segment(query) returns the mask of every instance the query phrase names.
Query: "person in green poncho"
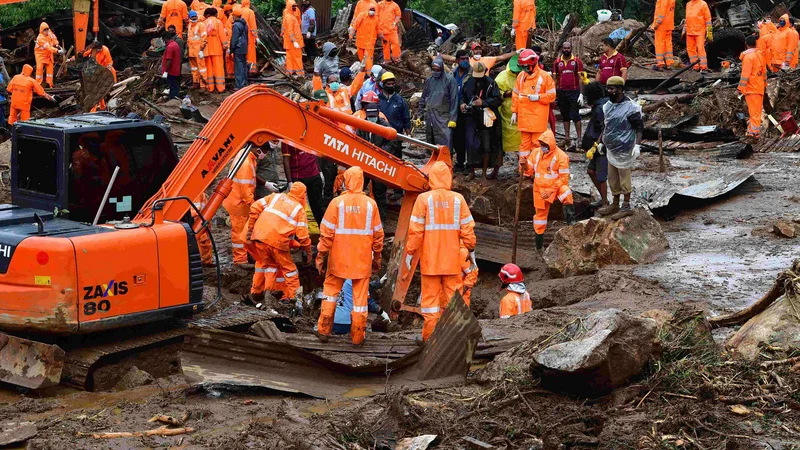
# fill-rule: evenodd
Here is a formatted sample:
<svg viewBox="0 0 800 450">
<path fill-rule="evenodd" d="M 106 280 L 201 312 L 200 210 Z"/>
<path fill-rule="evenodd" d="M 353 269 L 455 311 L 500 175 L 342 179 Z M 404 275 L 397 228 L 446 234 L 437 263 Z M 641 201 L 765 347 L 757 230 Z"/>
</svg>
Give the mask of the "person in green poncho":
<svg viewBox="0 0 800 450">
<path fill-rule="evenodd" d="M 503 100 L 499 110 L 502 126 L 502 132 L 503 150 L 506 152 L 518 152 L 521 142 L 521 136 L 516 125 L 511 125 L 511 120 L 512 92 L 515 86 L 517 76 L 522 70 L 518 63 L 518 55 L 514 55 L 510 60 L 505 70 L 496 76 L 495 80 Z"/>
</svg>

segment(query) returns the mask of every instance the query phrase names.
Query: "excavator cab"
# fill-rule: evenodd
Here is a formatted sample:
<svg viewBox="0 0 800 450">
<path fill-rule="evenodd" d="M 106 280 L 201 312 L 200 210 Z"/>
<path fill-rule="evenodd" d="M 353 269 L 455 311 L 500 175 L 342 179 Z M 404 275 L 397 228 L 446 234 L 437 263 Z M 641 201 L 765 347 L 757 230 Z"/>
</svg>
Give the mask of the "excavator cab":
<svg viewBox="0 0 800 450">
<path fill-rule="evenodd" d="M 101 215 L 99 223 L 135 216 L 143 204 L 157 192 L 177 164 L 178 160 L 176 149 L 165 126 L 158 122 L 131 118 L 119 118 L 109 113 L 93 113 L 49 119 L 38 119 L 15 124 L 12 135 L 12 200 L 14 205 L 55 212 L 60 217 L 82 222 L 92 222 L 102 201 L 115 169 L 120 167 Z"/>
</svg>

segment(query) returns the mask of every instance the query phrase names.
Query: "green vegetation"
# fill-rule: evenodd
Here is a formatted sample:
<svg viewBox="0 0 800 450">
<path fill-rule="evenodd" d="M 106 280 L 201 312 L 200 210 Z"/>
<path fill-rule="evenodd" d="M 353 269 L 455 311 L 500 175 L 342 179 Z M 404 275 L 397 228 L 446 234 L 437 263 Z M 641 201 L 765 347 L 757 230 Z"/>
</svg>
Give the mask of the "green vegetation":
<svg viewBox="0 0 800 450">
<path fill-rule="evenodd" d="M 71 1 L 67 0 L 30 0 L 26 2 L 8 5 L 0 6 L 0 25 L 6 28 L 16 25 L 20 23 L 46 15 L 54 11 L 71 8 Z"/>
</svg>

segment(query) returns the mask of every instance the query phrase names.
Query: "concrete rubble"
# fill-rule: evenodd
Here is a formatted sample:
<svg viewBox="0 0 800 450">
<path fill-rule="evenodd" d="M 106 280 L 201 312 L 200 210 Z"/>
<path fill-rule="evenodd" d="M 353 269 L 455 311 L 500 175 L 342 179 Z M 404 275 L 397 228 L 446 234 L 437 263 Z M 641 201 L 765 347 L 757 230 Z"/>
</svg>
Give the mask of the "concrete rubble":
<svg viewBox="0 0 800 450">
<path fill-rule="evenodd" d="M 617 220 L 602 218 L 592 218 L 579 222 L 572 226 L 561 228 L 556 234 L 553 243 L 545 250 L 543 257 L 550 271 L 562 277 L 595 273 L 601 268 L 609 265 L 640 264 L 651 262 L 661 253 L 669 248 L 669 244 L 658 222 L 643 209 L 637 208 L 630 216 Z"/>
</svg>

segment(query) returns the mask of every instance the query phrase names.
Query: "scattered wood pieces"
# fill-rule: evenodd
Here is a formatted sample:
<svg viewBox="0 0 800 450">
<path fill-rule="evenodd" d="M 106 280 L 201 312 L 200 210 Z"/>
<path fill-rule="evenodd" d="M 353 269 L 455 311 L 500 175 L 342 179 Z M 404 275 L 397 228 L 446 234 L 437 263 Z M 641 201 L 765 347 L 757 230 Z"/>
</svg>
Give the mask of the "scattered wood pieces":
<svg viewBox="0 0 800 450">
<path fill-rule="evenodd" d="M 183 423 L 177 419 L 173 417 L 166 415 L 160 414 L 162 415 L 156 415 L 147 421 L 150 423 L 159 422 L 168 425 L 177 427 L 182 425 Z"/>
<path fill-rule="evenodd" d="M 767 369 L 778 366 L 791 364 L 800 363 L 800 356 L 796 357 L 793 357 L 785 359 L 777 360 L 767 361 L 761 364 L 761 368 Z"/>
<path fill-rule="evenodd" d="M 191 427 L 177 428 L 168 428 L 165 426 L 159 428 L 138 432 L 114 432 L 92 433 L 78 432 L 77 437 L 85 437 L 89 436 L 95 439 L 111 439 L 137 437 L 152 436 L 172 436 L 191 433 L 195 430 Z"/>
<path fill-rule="evenodd" d="M 732 405 L 728 408 L 730 409 L 732 413 L 739 415 L 744 416 L 750 415 L 753 412 L 748 408 L 743 405 L 737 404 L 736 405 Z"/>
<path fill-rule="evenodd" d="M 778 279 L 764 296 L 749 307 L 729 315 L 710 317 L 708 320 L 712 328 L 716 328 L 741 324 L 765 310 L 784 293 L 784 284 L 781 275 Z M 796 360 L 800 361 L 800 358 Z"/>
</svg>

